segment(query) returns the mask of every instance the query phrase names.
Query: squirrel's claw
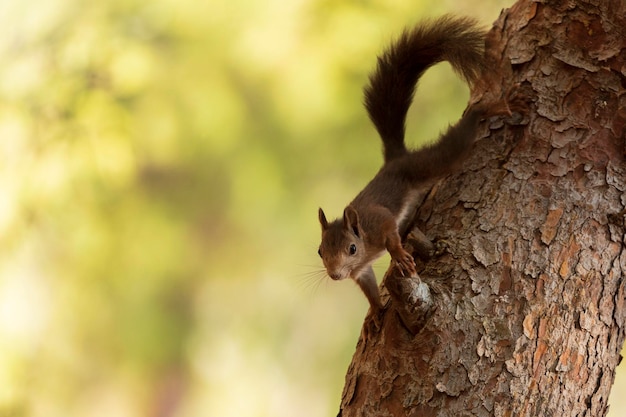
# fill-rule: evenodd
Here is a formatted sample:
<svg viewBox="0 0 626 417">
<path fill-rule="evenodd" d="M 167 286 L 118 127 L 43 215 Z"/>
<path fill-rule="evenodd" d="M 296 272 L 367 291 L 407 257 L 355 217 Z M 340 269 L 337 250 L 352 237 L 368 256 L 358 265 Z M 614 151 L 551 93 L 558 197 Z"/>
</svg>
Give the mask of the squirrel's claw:
<svg viewBox="0 0 626 417">
<path fill-rule="evenodd" d="M 410 253 L 402 249 L 402 252 L 396 256 L 393 257 L 394 262 L 396 263 L 402 275 L 406 276 L 407 273 L 409 277 L 416 274 L 415 263 L 413 258 Z"/>
</svg>

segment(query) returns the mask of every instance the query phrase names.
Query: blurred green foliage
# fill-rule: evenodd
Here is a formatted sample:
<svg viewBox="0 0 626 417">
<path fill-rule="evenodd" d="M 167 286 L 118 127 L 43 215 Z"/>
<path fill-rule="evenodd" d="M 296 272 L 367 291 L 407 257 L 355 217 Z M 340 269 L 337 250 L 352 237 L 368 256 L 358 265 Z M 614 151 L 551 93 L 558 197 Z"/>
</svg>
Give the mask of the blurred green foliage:
<svg viewBox="0 0 626 417">
<path fill-rule="evenodd" d="M 361 88 L 378 52 L 399 29 L 425 16 L 454 11 L 480 17 L 486 24 L 498 17 L 499 1 L 481 2 L 478 11 L 471 2 L 459 7 L 453 1 L 433 4 L 404 0 L 385 1 L 269 0 L 265 1 L 117 0 L 90 3 L 76 0 L 7 1 L 0 6 L 0 234 L 0 416 L 302 416 L 330 415 L 337 410 L 345 372 L 368 304 L 350 283 L 326 283 L 315 253 L 319 237 L 315 211 L 320 204 L 336 215 L 375 171 L 382 161 L 379 142 L 360 104 Z M 468 92 L 449 70 L 438 68 L 422 83 L 409 123 L 409 137 L 430 138 L 462 112 Z"/>
</svg>

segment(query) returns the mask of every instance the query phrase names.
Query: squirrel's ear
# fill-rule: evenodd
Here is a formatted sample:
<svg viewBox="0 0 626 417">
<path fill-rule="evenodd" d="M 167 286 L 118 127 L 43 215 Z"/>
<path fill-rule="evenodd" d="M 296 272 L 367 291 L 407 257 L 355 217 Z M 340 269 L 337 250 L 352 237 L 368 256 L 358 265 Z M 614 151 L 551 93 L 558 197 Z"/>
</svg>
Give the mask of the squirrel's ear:
<svg viewBox="0 0 626 417">
<path fill-rule="evenodd" d="M 319 220 L 322 228 L 322 231 L 326 230 L 328 227 L 328 222 L 322 208 L 319 208 L 318 215 Z"/>
<path fill-rule="evenodd" d="M 343 222 L 345 228 L 352 231 L 356 236 L 360 236 L 360 227 L 358 214 L 356 210 L 351 206 L 347 206 L 344 211 Z"/>
</svg>

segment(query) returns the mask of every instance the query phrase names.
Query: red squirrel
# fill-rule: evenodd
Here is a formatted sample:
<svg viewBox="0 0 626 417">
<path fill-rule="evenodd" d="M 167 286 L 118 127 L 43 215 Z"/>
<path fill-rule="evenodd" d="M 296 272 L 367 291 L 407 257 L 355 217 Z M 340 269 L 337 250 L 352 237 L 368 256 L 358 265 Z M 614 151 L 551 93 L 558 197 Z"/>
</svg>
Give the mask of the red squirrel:
<svg viewBox="0 0 626 417">
<path fill-rule="evenodd" d="M 486 111 L 470 106 L 456 125 L 452 126 L 432 145 L 409 151 L 404 144 L 406 114 L 412 102 L 418 80 L 427 69 L 439 62 L 448 61 L 456 72 L 472 86 L 484 69 L 484 32 L 472 19 L 445 16 L 436 20 L 420 24 L 411 30 L 407 30 L 379 56 L 377 66 L 364 90 L 366 109 L 382 140 L 383 146 L 384 164 L 377 174 L 345 209 L 342 218 L 329 222 L 321 208 L 318 212 L 322 230 L 322 241 L 318 252 L 329 276 L 335 281 L 349 277 L 355 280 L 366 296 L 374 312 L 382 307 L 376 278 L 371 264 L 387 250 L 402 273 L 416 274 L 414 259 L 402 246 L 400 232 L 405 226 L 421 187 L 451 171 L 467 152 L 474 140 L 478 124 Z"/>
</svg>

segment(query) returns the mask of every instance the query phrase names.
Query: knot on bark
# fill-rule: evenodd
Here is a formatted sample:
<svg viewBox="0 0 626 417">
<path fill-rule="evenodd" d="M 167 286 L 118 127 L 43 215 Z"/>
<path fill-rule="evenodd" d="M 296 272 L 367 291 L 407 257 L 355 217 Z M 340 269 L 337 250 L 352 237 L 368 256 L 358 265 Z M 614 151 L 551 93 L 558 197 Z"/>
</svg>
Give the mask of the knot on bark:
<svg viewBox="0 0 626 417">
<path fill-rule="evenodd" d="M 418 333 L 425 325 L 434 310 L 434 301 L 429 286 L 420 279 L 419 276 L 409 277 L 405 277 L 398 274 L 390 273 L 386 280 L 386 285 L 392 300 L 392 307 L 398 314 L 399 318 L 410 333 L 414 335 Z"/>
</svg>

